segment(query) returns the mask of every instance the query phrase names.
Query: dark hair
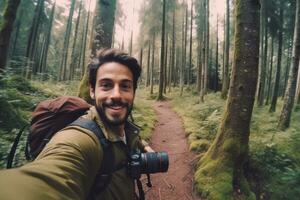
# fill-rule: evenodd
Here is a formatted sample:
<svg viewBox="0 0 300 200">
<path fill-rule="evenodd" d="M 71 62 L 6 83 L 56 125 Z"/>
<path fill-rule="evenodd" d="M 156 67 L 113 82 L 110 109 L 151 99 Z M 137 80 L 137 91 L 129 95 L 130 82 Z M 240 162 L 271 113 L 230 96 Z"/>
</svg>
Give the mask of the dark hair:
<svg viewBox="0 0 300 200">
<path fill-rule="evenodd" d="M 89 83 L 93 89 L 94 88 L 95 88 L 96 81 L 97 71 L 103 64 L 110 62 L 116 62 L 124 65 L 127 66 L 132 73 L 133 75 L 133 82 L 134 90 L 136 90 L 137 86 L 137 82 L 140 76 L 141 72 L 141 68 L 138 62 L 135 58 L 120 50 L 114 49 L 102 49 L 97 52 L 97 54 L 92 60 L 88 66 L 89 74 Z"/>
</svg>

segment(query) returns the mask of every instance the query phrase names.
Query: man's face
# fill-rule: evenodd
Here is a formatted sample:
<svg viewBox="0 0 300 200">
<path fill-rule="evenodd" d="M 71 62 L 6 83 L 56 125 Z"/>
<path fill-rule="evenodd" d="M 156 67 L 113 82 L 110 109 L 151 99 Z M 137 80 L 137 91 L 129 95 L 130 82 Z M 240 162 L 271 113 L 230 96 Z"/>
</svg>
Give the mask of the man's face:
<svg viewBox="0 0 300 200">
<path fill-rule="evenodd" d="M 109 125 L 116 126 L 122 125 L 126 122 L 127 118 L 131 111 L 134 99 L 133 75 L 127 66 L 121 64 L 116 62 L 110 62 L 102 65 L 97 71 L 95 89 L 90 88 L 90 93 L 91 97 L 95 100 L 97 110 L 102 120 Z"/>
</svg>

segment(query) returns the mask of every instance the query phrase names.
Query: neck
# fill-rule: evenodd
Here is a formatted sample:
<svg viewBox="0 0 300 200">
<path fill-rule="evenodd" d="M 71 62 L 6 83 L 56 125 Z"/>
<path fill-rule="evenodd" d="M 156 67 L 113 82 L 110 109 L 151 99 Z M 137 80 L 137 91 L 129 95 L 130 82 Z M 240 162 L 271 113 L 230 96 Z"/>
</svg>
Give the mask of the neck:
<svg viewBox="0 0 300 200">
<path fill-rule="evenodd" d="M 121 137 L 125 136 L 124 135 L 124 132 L 125 124 L 120 124 L 122 125 L 114 126 L 107 126 L 112 132 Z"/>
<path fill-rule="evenodd" d="M 111 130 L 119 136 L 122 137 L 124 136 L 124 129 L 125 125 L 123 123 L 122 125 L 116 126 L 114 126 L 110 127 Z"/>
</svg>

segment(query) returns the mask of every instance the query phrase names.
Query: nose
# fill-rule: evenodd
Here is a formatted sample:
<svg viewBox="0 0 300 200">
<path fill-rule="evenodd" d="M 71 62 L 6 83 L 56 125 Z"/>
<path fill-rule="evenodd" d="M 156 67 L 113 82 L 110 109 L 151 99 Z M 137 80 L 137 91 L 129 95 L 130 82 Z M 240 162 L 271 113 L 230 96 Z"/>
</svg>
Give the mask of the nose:
<svg viewBox="0 0 300 200">
<path fill-rule="evenodd" d="M 114 99 L 120 99 L 121 97 L 120 87 L 117 85 L 113 88 L 111 95 L 111 98 Z"/>
</svg>

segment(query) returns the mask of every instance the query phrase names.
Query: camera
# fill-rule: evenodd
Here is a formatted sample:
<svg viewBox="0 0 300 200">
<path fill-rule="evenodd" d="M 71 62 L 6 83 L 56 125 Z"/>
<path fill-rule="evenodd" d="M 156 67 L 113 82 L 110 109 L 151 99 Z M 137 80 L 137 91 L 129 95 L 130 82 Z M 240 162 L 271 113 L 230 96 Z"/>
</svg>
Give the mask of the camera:
<svg viewBox="0 0 300 200">
<path fill-rule="evenodd" d="M 141 174 L 149 174 L 161 172 L 166 172 L 168 169 L 169 165 L 169 161 L 168 154 L 165 152 L 152 152 L 142 153 L 138 150 L 135 150 L 129 155 L 128 172 L 131 177 L 135 179 L 139 179 L 141 176 Z"/>
</svg>

